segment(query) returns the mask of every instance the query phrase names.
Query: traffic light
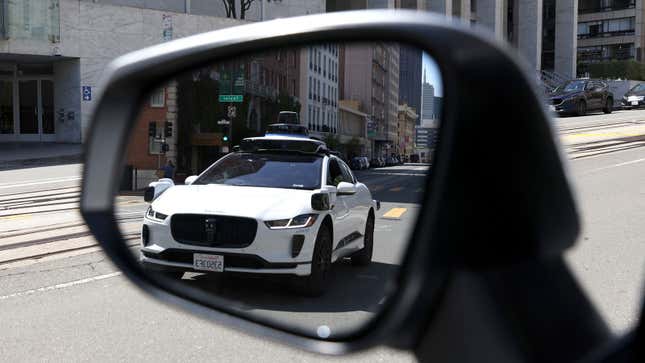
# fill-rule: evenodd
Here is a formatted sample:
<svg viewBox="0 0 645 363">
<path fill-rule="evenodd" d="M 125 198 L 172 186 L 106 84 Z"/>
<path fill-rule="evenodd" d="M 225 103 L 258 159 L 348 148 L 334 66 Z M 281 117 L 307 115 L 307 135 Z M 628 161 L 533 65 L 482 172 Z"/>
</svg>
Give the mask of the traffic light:
<svg viewBox="0 0 645 363">
<path fill-rule="evenodd" d="M 228 142 L 229 140 L 229 127 L 228 125 L 224 125 L 222 128 L 222 141 L 224 142 Z"/>
<path fill-rule="evenodd" d="M 166 123 L 165 121 L 164 136 L 167 137 L 172 137 L 172 130 L 173 132 L 172 126 L 172 122 L 167 121 Z"/>
<path fill-rule="evenodd" d="M 148 133 L 149 137 L 156 137 L 156 122 L 149 122 L 149 126 Z"/>
</svg>

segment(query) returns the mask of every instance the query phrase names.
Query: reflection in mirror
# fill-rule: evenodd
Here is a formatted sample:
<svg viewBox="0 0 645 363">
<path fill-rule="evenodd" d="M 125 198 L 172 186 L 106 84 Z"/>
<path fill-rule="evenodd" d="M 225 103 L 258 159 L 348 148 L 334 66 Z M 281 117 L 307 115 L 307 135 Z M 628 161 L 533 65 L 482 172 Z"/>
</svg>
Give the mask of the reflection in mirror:
<svg viewBox="0 0 645 363">
<path fill-rule="evenodd" d="M 437 65 L 425 51 L 403 44 L 376 42 L 319 44 L 300 48 L 285 48 L 240 56 L 187 72 L 166 81 L 146 98 L 135 124 L 127 151 L 124 174 L 116 206 L 122 231 L 146 271 L 175 280 L 185 289 L 197 289 L 230 302 L 225 307 L 266 319 L 278 325 L 323 338 L 336 337 L 356 331 L 378 313 L 396 287 L 393 282 L 408 244 L 432 166 L 442 97 L 442 87 Z"/>
</svg>

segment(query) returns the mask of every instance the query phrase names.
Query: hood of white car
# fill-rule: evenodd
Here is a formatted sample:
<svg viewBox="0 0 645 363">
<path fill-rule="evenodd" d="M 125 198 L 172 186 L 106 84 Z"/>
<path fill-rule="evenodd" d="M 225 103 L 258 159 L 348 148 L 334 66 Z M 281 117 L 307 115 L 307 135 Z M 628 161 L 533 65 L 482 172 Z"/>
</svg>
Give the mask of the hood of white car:
<svg viewBox="0 0 645 363">
<path fill-rule="evenodd" d="M 179 213 L 210 214 L 240 216 L 268 220 L 290 218 L 303 213 L 311 213 L 311 195 L 315 192 L 310 190 L 250 187 L 211 184 L 205 185 L 174 186 L 168 189 L 152 203 L 152 208 L 156 211 L 169 215 Z"/>
</svg>

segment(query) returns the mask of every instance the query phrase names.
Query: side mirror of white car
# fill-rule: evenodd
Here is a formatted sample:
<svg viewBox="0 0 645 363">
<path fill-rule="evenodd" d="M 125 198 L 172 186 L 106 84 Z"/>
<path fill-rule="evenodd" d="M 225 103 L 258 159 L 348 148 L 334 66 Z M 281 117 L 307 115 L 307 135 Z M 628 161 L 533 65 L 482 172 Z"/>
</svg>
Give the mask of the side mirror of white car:
<svg viewBox="0 0 645 363">
<path fill-rule="evenodd" d="M 197 175 L 194 175 L 187 177 L 184 182 L 186 186 L 187 185 L 191 185 L 198 177 Z"/>
<path fill-rule="evenodd" d="M 337 187 L 337 195 L 352 195 L 356 193 L 356 188 L 354 184 L 346 182 L 340 182 Z"/>
<path fill-rule="evenodd" d="M 154 200 L 165 191 L 170 187 L 175 186 L 173 180 L 168 178 L 163 178 L 155 182 L 150 183 L 148 187 L 145 190 L 144 195 L 144 199 L 146 202 L 150 202 Z"/>
</svg>

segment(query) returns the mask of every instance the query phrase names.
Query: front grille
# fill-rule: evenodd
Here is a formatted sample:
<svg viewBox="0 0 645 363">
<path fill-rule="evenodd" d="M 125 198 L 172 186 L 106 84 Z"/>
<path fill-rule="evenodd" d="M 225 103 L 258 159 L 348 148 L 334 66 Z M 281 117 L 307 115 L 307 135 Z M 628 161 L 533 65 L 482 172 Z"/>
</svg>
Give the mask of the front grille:
<svg viewBox="0 0 645 363">
<path fill-rule="evenodd" d="M 551 100 L 553 105 L 558 105 L 562 103 L 563 101 L 564 100 L 557 98 L 555 98 Z"/>
<path fill-rule="evenodd" d="M 213 254 L 224 255 L 224 264 L 225 268 L 241 268 L 250 269 L 273 268 L 294 268 L 298 265 L 294 263 L 270 263 L 258 256 L 254 255 L 249 255 L 222 253 L 217 252 Z M 160 253 L 155 253 L 143 251 L 144 256 L 151 258 L 165 261 L 178 263 L 193 264 L 193 253 L 207 253 L 203 251 L 197 251 L 174 249 L 167 249 Z"/>
<path fill-rule="evenodd" d="M 257 229 L 257 223 L 255 219 L 249 218 L 227 216 L 192 214 L 176 214 L 171 217 L 171 232 L 173 237 L 177 242 L 190 245 L 206 246 L 211 247 L 229 247 L 240 248 L 245 247 L 251 244 L 255 237 Z"/>
</svg>

